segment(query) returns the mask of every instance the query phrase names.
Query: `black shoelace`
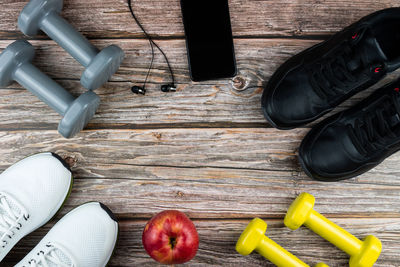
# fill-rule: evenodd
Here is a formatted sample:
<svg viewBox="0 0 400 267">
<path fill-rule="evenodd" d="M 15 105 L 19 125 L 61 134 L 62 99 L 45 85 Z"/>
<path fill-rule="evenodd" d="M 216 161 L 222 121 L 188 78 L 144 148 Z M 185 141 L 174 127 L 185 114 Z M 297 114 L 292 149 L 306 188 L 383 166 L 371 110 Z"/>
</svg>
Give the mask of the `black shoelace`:
<svg viewBox="0 0 400 267">
<path fill-rule="evenodd" d="M 398 98 L 400 97 L 398 92 L 394 91 L 392 95 L 385 97 L 378 105 L 374 112 L 366 113 L 364 117 L 356 120 L 354 125 L 348 125 L 351 140 L 361 154 L 366 155 L 375 151 L 383 148 L 394 141 L 400 138 L 400 107 Z"/>
<path fill-rule="evenodd" d="M 310 80 L 312 86 L 314 90 L 321 98 L 334 97 L 338 95 L 342 95 L 348 92 L 350 87 L 358 81 L 357 77 L 353 70 L 350 69 L 349 62 L 352 62 L 352 66 L 358 66 L 358 70 L 363 70 L 366 68 L 367 64 L 365 59 L 361 52 L 357 50 L 351 41 L 347 40 L 331 55 L 325 58 L 321 59 L 311 73 Z"/>
</svg>

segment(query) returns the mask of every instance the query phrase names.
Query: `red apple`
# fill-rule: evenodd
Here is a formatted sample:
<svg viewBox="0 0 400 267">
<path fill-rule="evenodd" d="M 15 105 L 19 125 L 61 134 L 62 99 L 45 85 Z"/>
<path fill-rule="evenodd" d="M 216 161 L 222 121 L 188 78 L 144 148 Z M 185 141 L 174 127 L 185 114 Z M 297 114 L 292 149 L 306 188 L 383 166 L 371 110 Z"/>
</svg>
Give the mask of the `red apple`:
<svg viewBox="0 0 400 267">
<path fill-rule="evenodd" d="M 159 213 L 148 222 L 143 232 L 142 241 L 145 249 L 150 256 L 155 260 L 163 264 L 180 264 L 191 260 L 197 253 L 199 242 L 198 234 L 194 224 L 184 213 L 177 211 L 172 210 Z"/>
</svg>

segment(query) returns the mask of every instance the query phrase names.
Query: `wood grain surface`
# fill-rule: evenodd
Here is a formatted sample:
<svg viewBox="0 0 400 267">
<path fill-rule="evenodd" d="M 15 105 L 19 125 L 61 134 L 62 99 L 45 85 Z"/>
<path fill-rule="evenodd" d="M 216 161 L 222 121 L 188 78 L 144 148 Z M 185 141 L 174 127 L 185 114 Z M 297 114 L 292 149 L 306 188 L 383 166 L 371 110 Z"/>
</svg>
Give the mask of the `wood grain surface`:
<svg viewBox="0 0 400 267">
<path fill-rule="evenodd" d="M 159 86 L 169 81 L 168 70 L 162 57 L 158 53 L 146 96 L 138 96 L 130 93 L 130 86 L 143 83 L 151 57 L 148 43 L 130 16 L 125 0 L 65 0 L 63 16 L 100 48 L 113 44 L 121 46 L 126 53 L 126 58 L 118 72 L 111 81 L 96 91 L 102 100 L 99 110 L 87 129 L 72 139 L 63 139 L 56 131 L 60 116 L 16 83 L 0 90 L 0 171 L 26 156 L 47 150 L 60 154 L 72 166 L 75 182 L 71 196 L 55 220 L 22 240 L 0 265 L 12 266 L 26 254 L 64 214 L 80 204 L 94 200 L 104 202 L 113 210 L 120 221 L 121 232 L 117 250 L 109 266 L 153 266 L 157 265 L 145 252 L 141 244 L 141 234 L 145 224 L 155 213 L 168 209 L 177 209 L 186 213 L 194 220 L 200 235 L 200 248 L 198 254 L 187 266 L 273 266 L 257 254 L 243 257 L 234 252 L 235 243 L 241 232 L 253 217 L 262 217 L 269 225 L 267 235 L 310 265 L 322 261 L 333 267 L 348 266 L 348 256 L 305 228 L 293 232 L 284 227 L 283 218 L 290 204 L 298 194 L 305 191 L 314 194 L 318 200 L 315 209 L 360 238 L 373 234 L 383 241 L 383 252 L 376 266 L 400 267 L 400 154 L 394 155 L 372 171 L 351 180 L 335 183 L 314 182 L 303 173 L 297 159 L 298 146 L 312 125 L 291 131 L 280 131 L 272 128 L 264 119 L 260 107 L 260 100 L 263 88 L 277 67 L 290 57 L 310 46 L 325 40 L 328 36 L 368 14 L 377 10 L 400 5 L 400 0 L 295 0 L 229 0 L 239 75 L 233 79 L 193 83 L 189 78 L 179 0 L 150 0 L 132 1 L 138 17 L 168 55 L 176 74 L 178 85 L 177 93 L 162 93 Z M 29 38 L 37 53 L 34 63 L 74 95 L 84 92 L 79 82 L 83 67 L 45 35 L 41 33 Z M 0 51 L 17 39 L 27 38 L 17 29 L 17 17 L 28 0 L 0 0 Z M 354 97 L 339 107 L 336 111 L 352 106 L 381 85 L 397 77 L 400 72 L 396 72 L 374 87 Z"/>
</svg>

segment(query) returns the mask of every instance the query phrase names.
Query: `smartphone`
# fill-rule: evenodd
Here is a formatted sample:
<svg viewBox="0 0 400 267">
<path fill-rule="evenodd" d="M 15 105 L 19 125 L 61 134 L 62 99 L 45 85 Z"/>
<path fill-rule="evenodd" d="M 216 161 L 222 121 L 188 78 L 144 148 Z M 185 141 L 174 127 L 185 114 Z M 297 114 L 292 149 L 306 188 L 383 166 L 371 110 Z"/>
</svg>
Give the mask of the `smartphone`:
<svg viewBox="0 0 400 267">
<path fill-rule="evenodd" d="M 201 81 L 218 79 L 223 78 L 229 78 L 235 76 L 237 71 L 229 8 L 228 0 L 181 0 L 181 4 L 188 56 L 190 76 L 193 81 Z"/>
</svg>

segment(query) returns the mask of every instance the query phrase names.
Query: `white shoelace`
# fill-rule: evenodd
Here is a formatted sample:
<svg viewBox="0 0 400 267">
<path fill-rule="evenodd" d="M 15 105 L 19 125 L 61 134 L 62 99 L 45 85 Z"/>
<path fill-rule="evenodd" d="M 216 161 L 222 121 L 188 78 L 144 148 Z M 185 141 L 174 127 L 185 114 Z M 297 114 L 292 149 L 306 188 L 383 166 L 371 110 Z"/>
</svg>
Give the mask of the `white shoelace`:
<svg viewBox="0 0 400 267">
<path fill-rule="evenodd" d="M 11 239 L 14 234 L 14 230 L 20 230 L 22 226 L 21 221 L 23 220 L 27 221 L 29 217 L 24 211 L 22 207 L 16 203 L 16 201 L 6 194 L 0 193 L 0 240 L 1 244 L 0 245 L 3 249 L 8 243 L 6 239 Z"/>
<path fill-rule="evenodd" d="M 28 261 L 29 265 L 29 267 L 51 267 L 55 266 L 60 267 L 74 267 L 74 265 L 61 247 L 50 244 L 47 244 L 45 249 L 38 252 L 36 258 L 32 259 Z"/>
</svg>

